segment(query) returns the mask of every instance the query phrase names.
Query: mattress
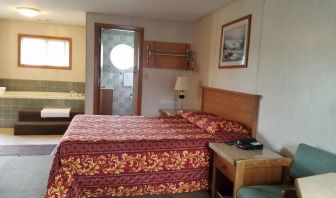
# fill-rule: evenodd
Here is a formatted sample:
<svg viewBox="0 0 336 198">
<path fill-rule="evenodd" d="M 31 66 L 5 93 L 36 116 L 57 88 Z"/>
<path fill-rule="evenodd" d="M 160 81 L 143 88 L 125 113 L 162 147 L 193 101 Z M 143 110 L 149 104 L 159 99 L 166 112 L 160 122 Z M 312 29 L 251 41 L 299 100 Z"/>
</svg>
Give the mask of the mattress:
<svg viewBox="0 0 336 198">
<path fill-rule="evenodd" d="M 74 198 L 120 196 L 148 195 L 157 194 L 171 194 L 209 189 L 209 169 L 211 158 L 211 153 L 208 147 L 208 142 L 221 141 L 234 141 L 247 135 L 236 133 L 223 133 L 218 136 L 210 134 L 201 129 L 179 116 L 167 117 L 121 116 L 77 115 L 73 120 L 61 141 L 56 154 L 49 177 L 46 198 L 65 197 Z"/>
</svg>

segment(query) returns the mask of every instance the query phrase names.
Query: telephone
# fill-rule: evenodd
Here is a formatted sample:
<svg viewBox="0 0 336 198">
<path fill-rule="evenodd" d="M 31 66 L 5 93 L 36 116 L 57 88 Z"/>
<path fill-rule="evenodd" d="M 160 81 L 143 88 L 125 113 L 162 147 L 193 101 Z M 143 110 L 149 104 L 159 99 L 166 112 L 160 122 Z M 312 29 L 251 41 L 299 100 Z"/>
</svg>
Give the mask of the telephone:
<svg viewBox="0 0 336 198">
<path fill-rule="evenodd" d="M 239 139 L 235 144 L 237 147 L 245 150 L 259 150 L 263 149 L 263 144 L 259 143 L 255 138 L 246 138 L 242 139 Z"/>
</svg>

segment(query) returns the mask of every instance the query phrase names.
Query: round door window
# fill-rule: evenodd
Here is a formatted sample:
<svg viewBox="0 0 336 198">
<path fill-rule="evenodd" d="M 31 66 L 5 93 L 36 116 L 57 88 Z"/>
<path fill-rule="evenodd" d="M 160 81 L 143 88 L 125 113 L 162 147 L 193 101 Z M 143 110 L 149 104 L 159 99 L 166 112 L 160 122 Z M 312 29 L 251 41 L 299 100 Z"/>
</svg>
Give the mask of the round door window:
<svg viewBox="0 0 336 198">
<path fill-rule="evenodd" d="M 124 44 L 118 44 L 112 49 L 110 55 L 110 59 L 113 65 L 117 68 L 121 70 L 125 70 L 134 67 L 134 48 L 128 45 Z"/>
</svg>

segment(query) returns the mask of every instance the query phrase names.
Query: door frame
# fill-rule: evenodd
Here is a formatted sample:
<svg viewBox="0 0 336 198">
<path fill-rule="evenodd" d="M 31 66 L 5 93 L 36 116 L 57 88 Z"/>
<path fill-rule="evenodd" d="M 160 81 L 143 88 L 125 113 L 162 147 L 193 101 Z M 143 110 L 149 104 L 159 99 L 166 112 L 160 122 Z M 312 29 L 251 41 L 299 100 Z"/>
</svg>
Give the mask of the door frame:
<svg viewBox="0 0 336 198">
<path fill-rule="evenodd" d="M 94 79 L 93 110 L 93 114 L 99 114 L 100 88 L 100 79 L 101 71 L 100 60 L 101 54 L 100 52 L 101 48 L 100 43 L 101 45 L 101 28 L 111 29 L 124 30 L 128 30 L 137 32 L 141 35 L 139 37 L 138 62 L 139 60 L 136 75 L 137 82 L 136 86 L 137 86 L 135 95 L 134 106 L 134 115 L 141 115 L 142 90 L 142 85 L 143 63 L 143 54 L 144 32 L 144 28 L 140 27 L 127 26 L 121 25 L 110 24 L 100 23 L 95 23 L 94 44 Z"/>
</svg>

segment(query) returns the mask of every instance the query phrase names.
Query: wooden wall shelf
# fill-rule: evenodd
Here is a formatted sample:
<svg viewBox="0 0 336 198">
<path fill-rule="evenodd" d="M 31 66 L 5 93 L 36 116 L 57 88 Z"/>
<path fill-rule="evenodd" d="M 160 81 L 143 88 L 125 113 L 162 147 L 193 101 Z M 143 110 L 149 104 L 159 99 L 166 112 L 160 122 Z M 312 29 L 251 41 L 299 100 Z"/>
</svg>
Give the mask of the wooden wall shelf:
<svg viewBox="0 0 336 198">
<path fill-rule="evenodd" d="M 173 69 L 190 70 L 187 64 L 187 56 L 192 59 L 192 53 L 190 50 L 190 44 L 184 43 L 158 42 L 160 41 L 144 41 L 143 58 L 143 66 L 146 68 L 158 68 Z"/>
</svg>

